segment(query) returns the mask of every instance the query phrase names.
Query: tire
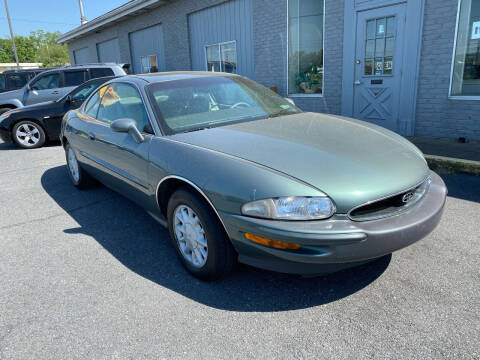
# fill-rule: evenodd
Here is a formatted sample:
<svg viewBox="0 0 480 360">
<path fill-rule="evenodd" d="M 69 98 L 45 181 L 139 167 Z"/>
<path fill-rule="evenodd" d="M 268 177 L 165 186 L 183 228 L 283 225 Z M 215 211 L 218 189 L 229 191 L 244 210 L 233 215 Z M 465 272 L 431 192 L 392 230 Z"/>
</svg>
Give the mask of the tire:
<svg viewBox="0 0 480 360">
<path fill-rule="evenodd" d="M 206 201 L 193 191 L 187 188 L 181 188 L 174 193 L 169 200 L 167 212 L 169 233 L 174 246 L 181 261 L 187 270 L 194 276 L 202 280 L 215 280 L 226 276 L 232 269 L 236 261 L 236 253 L 218 218 Z M 183 234 L 179 229 L 184 228 Z M 198 241 L 192 239 L 203 239 Z"/>
<path fill-rule="evenodd" d="M 5 108 L 0 108 L 0 115 L 10 110 L 12 110 L 12 108 L 4 107 Z"/>
<path fill-rule="evenodd" d="M 38 124 L 32 121 L 24 120 L 19 122 L 14 125 L 12 131 L 11 136 L 14 142 L 21 147 L 27 149 L 32 149 L 42 147 L 46 141 L 46 137 L 44 129 Z"/>
<path fill-rule="evenodd" d="M 81 166 L 78 162 L 75 153 L 68 143 L 67 143 L 65 147 L 65 152 L 67 164 L 67 171 L 70 178 L 74 186 L 80 189 L 87 189 L 92 187 L 96 185 L 96 181 L 87 173 L 83 170 Z"/>
</svg>

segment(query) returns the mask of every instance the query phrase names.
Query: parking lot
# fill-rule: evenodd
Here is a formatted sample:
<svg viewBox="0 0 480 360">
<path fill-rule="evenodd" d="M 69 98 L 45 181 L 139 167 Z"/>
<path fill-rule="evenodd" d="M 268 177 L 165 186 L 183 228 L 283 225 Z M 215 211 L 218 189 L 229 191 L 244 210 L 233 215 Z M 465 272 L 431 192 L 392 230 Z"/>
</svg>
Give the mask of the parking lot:
<svg viewBox="0 0 480 360">
<path fill-rule="evenodd" d="M 240 265 L 228 279 L 211 283 L 201 282 L 188 275 L 177 260 L 166 231 L 136 205 L 103 187 L 79 192 L 71 184 L 66 172 L 63 150 L 57 144 L 35 150 L 21 150 L 10 144 L 0 143 L 0 359 L 17 359 L 216 358 L 305 358 L 480 359 L 480 178 L 463 175 L 443 175 L 450 192 L 440 226 L 424 240 L 396 253 L 361 267 L 322 277 L 308 278 L 272 273 Z"/>
</svg>

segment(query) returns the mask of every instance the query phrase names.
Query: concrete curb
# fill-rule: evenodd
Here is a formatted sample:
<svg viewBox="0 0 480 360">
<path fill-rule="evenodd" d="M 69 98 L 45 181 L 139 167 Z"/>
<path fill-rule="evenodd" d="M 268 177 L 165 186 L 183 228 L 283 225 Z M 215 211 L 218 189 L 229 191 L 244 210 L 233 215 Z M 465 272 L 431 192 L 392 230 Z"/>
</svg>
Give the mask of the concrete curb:
<svg viewBox="0 0 480 360">
<path fill-rule="evenodd" d="M 476 161 L 447 157 L 432 155 L 425 155 L 428 164 L 431 169 L 437 172 L 444 173 L 464 173 L 473 175 L 480 176 L 480 162 Z"/>
</svg>

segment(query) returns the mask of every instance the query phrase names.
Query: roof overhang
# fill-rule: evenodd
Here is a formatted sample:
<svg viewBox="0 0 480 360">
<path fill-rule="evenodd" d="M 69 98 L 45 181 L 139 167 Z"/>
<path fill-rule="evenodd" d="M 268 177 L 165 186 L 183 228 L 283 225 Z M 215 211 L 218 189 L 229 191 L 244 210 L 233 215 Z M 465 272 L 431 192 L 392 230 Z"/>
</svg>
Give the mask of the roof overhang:
<svg viewBox="0 0 480 360">
<path fill-rule="evenodd" d="M 130 0 L 129 2 L 102 15 L 72 30 L 61 35 L 57 40 L 61 44 L 67 43 L 71 41 L 84 36 L 91 32 L 98 31 L 103 28 L 110 26 L 115 23 L 126 20 L 129 17 L 138 15 L 146 12 L 151 9 L 167 4 L 172 1 L 166 0 Z"/>
</svg>

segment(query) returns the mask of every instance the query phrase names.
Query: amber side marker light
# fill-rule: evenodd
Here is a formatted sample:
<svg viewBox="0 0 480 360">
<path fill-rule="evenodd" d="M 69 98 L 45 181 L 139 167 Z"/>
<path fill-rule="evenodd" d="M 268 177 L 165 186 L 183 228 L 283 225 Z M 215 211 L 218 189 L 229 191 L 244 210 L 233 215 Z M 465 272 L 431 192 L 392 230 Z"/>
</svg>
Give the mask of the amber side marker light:
<svg viewBox="0 0 480 360">
<path fill-rule="evenodd" d="M 246 239 L 250 240 L 251 241 L 265 246 L 274 248 L 278 249 L 291 250 L 296 250 L 302 247 L 301 246 L 300 244 L 297 244 L 279 241 L 273 240 L 255 235 L 249 233 L 245 233 L 244 235 Z"/>
</svg>

